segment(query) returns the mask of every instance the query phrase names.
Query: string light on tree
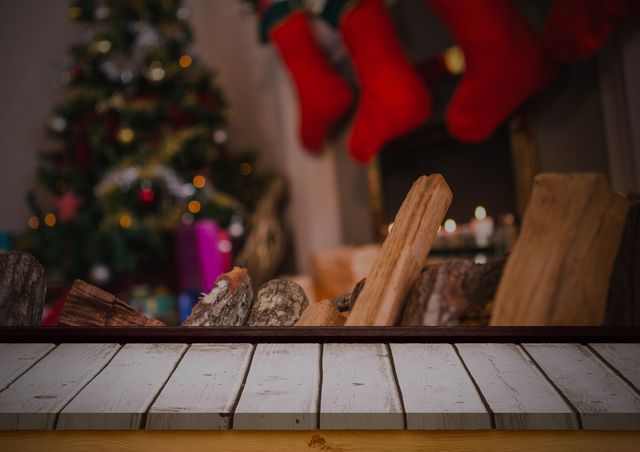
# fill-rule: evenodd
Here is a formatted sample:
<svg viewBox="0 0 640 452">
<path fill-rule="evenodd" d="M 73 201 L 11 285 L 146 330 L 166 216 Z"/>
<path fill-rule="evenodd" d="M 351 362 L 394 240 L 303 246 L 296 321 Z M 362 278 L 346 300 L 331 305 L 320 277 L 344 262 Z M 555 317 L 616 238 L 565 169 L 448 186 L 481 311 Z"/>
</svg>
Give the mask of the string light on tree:
<svg viewBox="0 0 640 452">
<path fill-rule="evenodd" d="M 57 219 L 54 213 L 47 213 L 44 218 L 44 220 L 45 224 L 49 227 L 51 227 L 55 226 Z"/>
<path fill-rule="evenodd" d="M 219 129 L 214 130 L 212 137 L 214 143 L 219 144 L 219 145 L 223 144 L 227 141 L 228 137 L 227 131 L 223 129 L 219 128 Z"/>
<path fill-rule="evenodd" d="M 194 187 L 198 189 L 202 189 L 206 184 L 206 179 L 204 176 L 200 175 L 195 175 L 192 182 Z"/>
<path fill-rule="evenodd" d="M 186 54 L 185 54 L 180 57 L 178 62 L 180 67 L 184 69 L 185 69 L 191 66 L 192 62 L 192 57 Z"/>
<path fill-rule="evenodd" d="M 97 264 L 92 267 L 89 274 L 91 281 L 97 284 L 103 284 L 108 283 L 111 277 L 111 273 L 108 267 L 102 264 Z"/>
<path fill-rule="evenodd" d="M 239 166 L 239 171 L 241 175 L 246 176 L 252 173 L 252 166 L 247 162 L 242 162 Z"/>
<path fill-rule="evenodd" d="M 40 223 L 40 222 L 37 216 L 31 216 L 28 220 L 28 227 L 34 230 L 38 228 Z"/>
<path fill-rule="evenodd" d="M 193 214 L 197 214 L 201 209 L 201 204 L 199 201 L 195 200 L 191 200 L 188 204 L 188 210 Z"/>
<path fill-rule="evenodd" d="M 66 129 L 67 125 L 67 123 L 66 119 L 60 116 L 54 116 L 56 117 L 51 118 L 49 125 L 52 130 L 56 132 L 62 132 Z"/>
<path fill-rule="evenodd" d="M 132 219 L 130 215 L 126 214 L 122 214 L 119 219 L 119 223 L 121 227 L 125 229 L 129 229 L 132 225 Z"/>
<path fill-rule="evenodd" d="M 112 47 L 112 43 L 109 41 L 105 39 L 106 40 L 101 40 L 95 43 L 95 50 L 99 53 L 105 54 L 109 52 L 110 51 Z"/>
<path fill-rule="evenodd" d="M 151 63 L 149 68 L 147 72 L 147 76 L 150 80 L 154 81 L 158 81 L 162 80 L 165 76 L 165 71 L 162 66 L 161 62 L 156 60 Z"/>
<path fill-rule="evenodd" d="M 119 142 L 123 144 L 129 144 L 133 141 L 135 137 L 135 133 L 132 129 L 128 127 L 124 127 L 119 130 L 117 135 L 118 139 Z"/>
</svg>

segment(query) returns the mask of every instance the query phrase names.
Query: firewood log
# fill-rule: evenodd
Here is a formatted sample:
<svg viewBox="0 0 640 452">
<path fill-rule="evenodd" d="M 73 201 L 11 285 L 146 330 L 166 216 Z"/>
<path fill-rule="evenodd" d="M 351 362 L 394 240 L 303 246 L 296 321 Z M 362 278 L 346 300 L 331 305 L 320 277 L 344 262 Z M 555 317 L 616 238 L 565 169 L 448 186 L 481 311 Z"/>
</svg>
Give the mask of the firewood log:
<svg viewBox="0 0 640 452">
<path fill-rule="evenodd" d="M 333 307 L 340 312 L 349 312 L 352 308 L 356 300 L 363 288 L 366 280 L 366 277 L 357 282 L 353 289 L 351 293 L 349 293 L 333 298 L 330 302 Z"/>
<path fill-rule="evenodd" d="M 464 319 L 472 319 L 478 323 L 488 323 L 490 314 L 489 304 L 494 298 L 506 258 L 501 258 L 484 264 L 476 264 L 466 259 L 453 259 L 426 267 L 423 271 L 410 290 L 400 325 L 405 326 L 451 326 L 458 325 Z"/>
<path fill-rule="evenodd" d="M 620 242 L 629 203 L 610 189 L 604 176 L 595 174 L 541 174 L 535 178 L 531 199 L 524 217 L 520 234 L 507 263 L 498 288 L 491 324 L 499 326 L 520 325 L 600 325 L 603 321 L 611 272 Z"/>
<path fill-rule="evenodd" d="M 304 290 L 295 282 L 288 280 L 273 279 L 264 284 L 259 290 L 250 313 L 247 324 L 250 326 L 290 326 L 294 325 L 309 303 Z"/>
<path fill-rule="evenodd" d="M 115 296 L 82 280 L 76 279 L 68 295 L 59 320 L 59 325 L 68 326 L 116 326 L 120 327 L 131 326 L 166 326 L 161 321 L 144 316 L 137 312 L 126 303 Z"/>
<path fill-rule="evenodd" d="M 244 324 L 249 314 L 253 299 L 253 294 L 251 286 L 251 280 L 246 270 L 235 266 L 230 272 L 221 275 L 217 278 L 214 288 L 207 294 L 202 297 L 194 307 L 189 317 L 183 322 L 182 326 L 240 326 Z"/>
<path fill-rule="evenodd" d="M 46 292 L 44 269 L 35 257 L 28 253 L 15 251 L 0 253 L 0 325 L 7 326 L 35 326 L 40 325 Z"/>
<path fill-rule="evenodd" d="M 422 175 L 413 185 L 394 220 L 393 226 L 378 255 L 368 276 L 365 286 L 354 305 L 346 322 L 346 326 L 394 326 L 398 321 L 403 309 L 403 305 L 410 287 L 419 275 L 440 225 L 452 200 L 452 194 L 442 175 L 437 174 L 427 177 Z"/>
<path fill-rule="evenodd" d="M 344 325 L 346 319 L 341 313 L 334 308 L 328 300 L 321 300 L 321 301 L 309 304 L 309 305 L 295 324 L 295 326 L 339 326 Z"/>
</svg>

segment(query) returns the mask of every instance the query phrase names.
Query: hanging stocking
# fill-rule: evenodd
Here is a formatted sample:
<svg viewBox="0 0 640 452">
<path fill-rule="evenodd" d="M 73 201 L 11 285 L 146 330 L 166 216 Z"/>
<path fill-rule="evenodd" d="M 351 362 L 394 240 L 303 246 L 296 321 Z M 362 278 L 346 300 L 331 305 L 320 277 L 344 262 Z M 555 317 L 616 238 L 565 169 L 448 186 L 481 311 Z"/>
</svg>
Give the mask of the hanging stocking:
<svg viewBox="0 0 640 452">
<path fill-rule="evenodd" d="M 361 89 L 361 96 L 348 144 L 350 152 L 357 161 L 365 163 L 391 140 L 409 132 L 425 122 L 431 114 L 431 97 L 405 56 L 393 26 L 380 0 L 349 1 L 345 0 L 329 0 L 323 14 L 328 21 L 339 28 L 344 42 L 350 54 Z"/>
<path fill-rule="evenodd" d="M 320 151 L 326 137 L 338 120 L 342 118 L 349 109 L 353 100 L 353 94 L 346 81 L 339 76 L 331 66 L 312 35 L 306 17 L 302 11 L 291 9 L 288 1 L 275 3 L 265 10 L 262 21 L 264 29 L 277 49 L 295 84 L 299 103 L 299 123 L 301 142 L 307 149 L 315 152 Z"/>
<path fill-rule="evenodd" d="M 544 39 L 550 51 L 555 57 L 564 62 L 573 62 L 586 59 L 593 55 L 600 47 L 614 27 L 630 14 L 630 6 L 627 0 L 554 0 L 544 27 Z"/>
<path fill-rule="evenodd" d="M 548 85 L 556 77 L 556 66 L 540 40 L 529 26 L 518 14 L 507 0 L 428 0 L 429 4 L 449 28 L 465 55 L 466 70 L 451 100 L 446 113 L 446 124 L 451 135 L 463 141 L 478 142 L 489 138 L 500 124 L 522 103 Z"/>
</svg>

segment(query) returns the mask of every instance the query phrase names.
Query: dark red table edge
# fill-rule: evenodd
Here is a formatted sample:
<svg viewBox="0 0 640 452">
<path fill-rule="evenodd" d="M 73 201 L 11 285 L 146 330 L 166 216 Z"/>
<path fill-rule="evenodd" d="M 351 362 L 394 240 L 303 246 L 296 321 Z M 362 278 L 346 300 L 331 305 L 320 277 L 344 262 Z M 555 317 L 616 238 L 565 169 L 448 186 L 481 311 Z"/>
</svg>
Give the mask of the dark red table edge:
<svg viewBox="0 0 640 452">
<path fill-rule="evenodd" d="M 640 327 L 545 326 L 541 327 L 215 327 L 35 327 L 0 327 L 0 343 L 31 343 L 40 342 L 63 343 L 91 343 L 104 342 L 127 343 L 283 343 L 325 343 L 332 342 L 355 343 L 370 343 L 377 342 L 390 343 L 511 343 L 544 342 L 578 343 L 599 342 L 625 343 L 640 342 Z"/>
</svg>

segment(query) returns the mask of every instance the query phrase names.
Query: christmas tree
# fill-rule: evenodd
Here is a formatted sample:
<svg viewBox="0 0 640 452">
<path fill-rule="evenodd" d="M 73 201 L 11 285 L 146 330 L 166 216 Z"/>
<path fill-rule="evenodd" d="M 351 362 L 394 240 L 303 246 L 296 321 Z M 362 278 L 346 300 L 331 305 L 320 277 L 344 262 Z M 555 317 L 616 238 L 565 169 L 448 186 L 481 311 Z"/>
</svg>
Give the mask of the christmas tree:
<svg viewBox="0 0 640 452">
<path fill-rule="evenodd" d="M 32 211 L 24 247 L 39 258 L 49 273 L 49 280 L 68 283 L 75 278 L 84 278 L 103 285 L 125 275 L 163 275 L 172 259 L 174 235 L 177 226 L 208 218 L 239 235 L 260 184 L 253 173 L 251 155 L 233 155 L 226 148 L 225 100 L 212 74 L 187 49 L 193 38 L 188 23 L 189 11 L 177 0 L 75 0 L 69 8 L 69 19 L 86 28 L 83 41 L 71 48 L 68 66 L 62 71 L 61 80 L 66 86 L 66 97 L 54 110 L 46 130 L 59 144 L 56 149 L 43 152 L 38 173 L 38 187 L 28 196 Z"/>
</svg>

